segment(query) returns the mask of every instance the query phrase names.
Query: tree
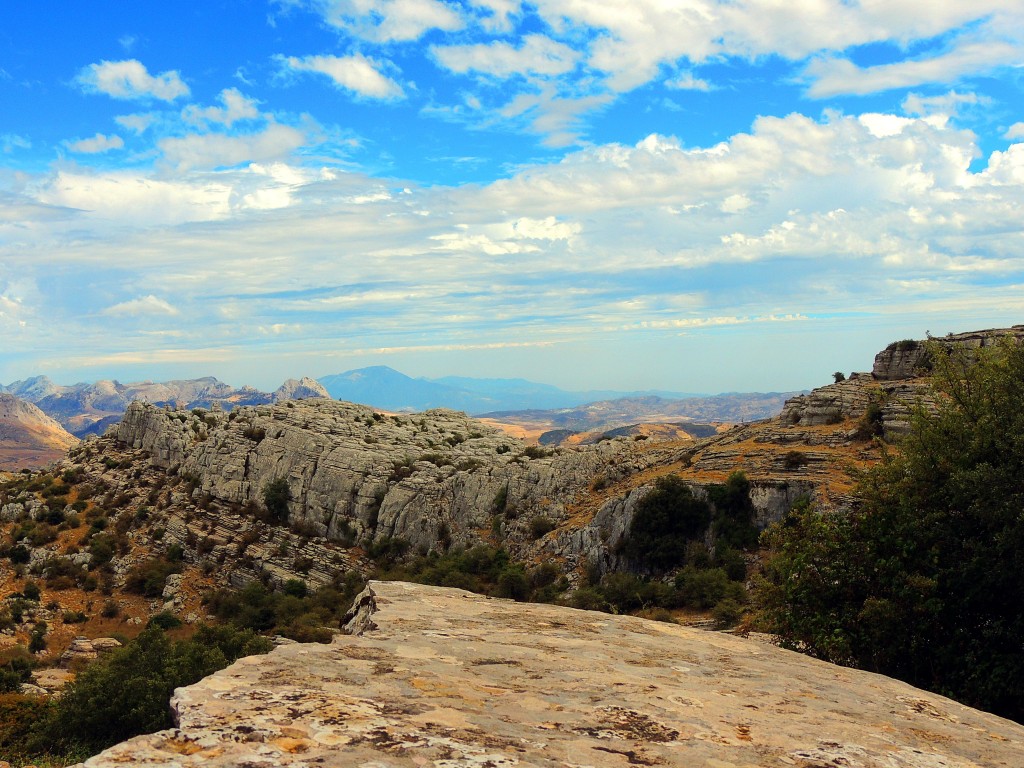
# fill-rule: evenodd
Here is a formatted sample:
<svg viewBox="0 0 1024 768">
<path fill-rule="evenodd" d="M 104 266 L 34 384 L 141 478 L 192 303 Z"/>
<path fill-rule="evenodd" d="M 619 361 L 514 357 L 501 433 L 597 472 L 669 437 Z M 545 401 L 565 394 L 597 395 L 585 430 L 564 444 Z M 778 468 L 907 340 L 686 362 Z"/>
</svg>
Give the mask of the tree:
<svg viewBox="0 0 1024 768">
<path fill-rule="evenodd" d="M 711 508 L 707 502 L 694 496 L 690 488 L 679 478 L 673 475 L 658 478 L 653 489 L 639 502 L 621 553 L 642 568 L 657 571 L 666 571 L 684 562 L 687 542 L 702 537 L 711 521 Z"/>
<path fill-rule="evenodd" d="M 993 347 L 973 350 L 930 344 L 938 408 L 933 414 L 920 407 L 912 420 L 912 430 L 898 448 L 858 481 L 855 508 L 850 514 L 821 513 L 804 504 L 762 539 L 772 552 L 757 592 L 757 601 L 769 629 L 779 634 L 784 644 L 825 659 L 877 671 L 1018 720 L 1024 720 L 1024 522 L 1024 350 L 1009 341 Z"/>
<path fill-rule="evenodd" d="M 287 523 L 288 519 L 288 506 L 291 496 L 287 478 L 278 478 L 267 483 L 264 488 L 263 495 L 264 504 L 267 510 L 268 522 L 279 525 Z"/>
<path fill-rule="evenodd" d="M 834 379 L 834 383 L 838 384 L 839 383 L 845 381 L 846 377 L 844 373 L 840 371 L 837 371 L 832 374 Z"/>
</svg>

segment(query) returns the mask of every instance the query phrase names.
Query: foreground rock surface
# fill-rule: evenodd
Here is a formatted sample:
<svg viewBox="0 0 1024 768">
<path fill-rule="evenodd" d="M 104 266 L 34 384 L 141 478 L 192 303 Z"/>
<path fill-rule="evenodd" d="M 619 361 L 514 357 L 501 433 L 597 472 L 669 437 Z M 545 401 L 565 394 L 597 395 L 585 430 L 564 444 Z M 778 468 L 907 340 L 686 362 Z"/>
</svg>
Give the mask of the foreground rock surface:
<svg viewBox="0 0 1024 768">
<path fill-rule="evenodd" d="M 485 598 L 458 590 L 374 581 L 351 625 L 363 635 L 340 636 L 330 645 L 286 645 L 267 656 L 247 658 L 191 687 L 177 690 L 173 703 L 180 727 L 127 741 L 85 762 L 88 768 L 134 765 L 189 766 L 490 766 L 675 766 L 718 768 L 856 766 L 860 768 L 1019 768 L 1024 752 L 1024 727 L 880 676 L 841 668 L 749 640 L 633 618 Z"/>
</svg>

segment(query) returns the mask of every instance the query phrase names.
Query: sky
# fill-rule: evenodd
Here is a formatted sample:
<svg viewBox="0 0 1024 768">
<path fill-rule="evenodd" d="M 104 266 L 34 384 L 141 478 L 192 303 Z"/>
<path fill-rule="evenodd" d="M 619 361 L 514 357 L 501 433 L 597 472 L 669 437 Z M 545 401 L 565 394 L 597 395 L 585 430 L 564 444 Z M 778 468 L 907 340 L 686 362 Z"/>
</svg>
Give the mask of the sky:
<svg viewBox="0 0 1024 768">
<path fill-rule="evenodd" d="M 611 388 L 705 392 L 801 389 L 828 383 L 833 371 L 869 370 L 873 354 L 893 340 L 1024 323 L 1024 2 L 1020 0 L 479 0 L 182 0 L 172 3 L 38 1 L 8 4 L 0 30 L 0 384 L 42 373 L 61 383 L 108 378 L 130 381 L 204 376 L 273 390 L 287 377 L 320 376 L 380 363 L 416 376 L 522 377 L 574 389 Z"/>
</svg>

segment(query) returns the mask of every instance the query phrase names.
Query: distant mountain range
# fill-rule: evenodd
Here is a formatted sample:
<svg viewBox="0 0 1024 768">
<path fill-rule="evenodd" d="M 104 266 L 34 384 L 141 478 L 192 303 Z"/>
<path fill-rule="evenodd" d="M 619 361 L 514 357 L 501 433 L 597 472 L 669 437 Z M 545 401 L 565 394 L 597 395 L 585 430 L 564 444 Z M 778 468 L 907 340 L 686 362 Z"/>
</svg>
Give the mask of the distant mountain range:
<svg viewBox="0 0 1024 768">
<path fill-rule="evenodd" d="M 692 393 L 655 391 L 633 392 L 607 390 L 567 391 L 554 386 L 518 378 L 508 379 L 462 377 L 451 376 L 434 379 L 413 378 L 386 366 L 373 366 L 322 377 L 318 380 L 334 399 L 361 403 L 387 410 L 416 412 L 434 408 L 449 408 L 475 415 L 499 411 L 544 410 L 576 407 L 588 403 L 627 397 L 658 396 L 670 399 L 684 399 L 699 396 Z"/>
<path fill-rule="evenodd" d="M 275 393 L 268 393 L 246 386 L 235 388 L 213 377 L 163 382 L 140 382 L 123 384 L 115 380 L 108 380 L 70 385 L 58 385 L 45 376 L 37 376 L 0 387 L 0 391 L 33 404 L 73 435 L 80 438 L 92 434 L 102 434 L 109 425 L 118 421 L 131 401 L 140 400 L 159 405 L 188 408 L 209 407 L 218 402 L 226 411 L 238 406 L 264 404 L 286 399 L 330 396 L 313 378 L 289 379 Z"/>
<path fill-rule="evenodd" d="M 755 393 L 706 396 L 690 393 L 657 391 L 631 392 L 608 390 L 566 391 L 554 386 L 521 379 L 476 378 L 451 376 L 435 379 L 413 378 L 386 366 L 372 366 L 314 379 L 288 380 L 272 394 L 248 386 L 234 387 L 213 377 L 174 381 L 122 383 L 112 379 L 61 386 L 42 375 L 0 386 L 0 391 L 33 404 L 77 438 L 101 433 L 118 421 L 132 400 L 183 408 L 210 407 L 215 403 L 227 411 L 242 405 L 260 405 L 287 399 L 325 396 L 391 411 L 410 412 L 447 408 L 512 424 L 529 425 L 528 431 L 558 429 L 578 431 L 619 427 L 642 422 L 736 422 L 768 417 L 779 411 L 784 400 L 795 393 Z"/>
</svg>

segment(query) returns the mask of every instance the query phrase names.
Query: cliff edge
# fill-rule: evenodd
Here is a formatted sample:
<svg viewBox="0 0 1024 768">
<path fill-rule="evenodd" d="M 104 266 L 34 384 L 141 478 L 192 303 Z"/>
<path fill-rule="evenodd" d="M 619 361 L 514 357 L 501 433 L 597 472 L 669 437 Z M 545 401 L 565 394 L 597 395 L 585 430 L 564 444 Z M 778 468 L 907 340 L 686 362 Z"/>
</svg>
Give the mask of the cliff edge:
<svg viewBox="0 0 1024 768">
<path fill-rule="evenodd" d="M 492 599 L 457 590 L 393 582 L 375 582 L 356 602 L 350 627 L 359 634 L 341 635 L 330 645 L 285 644 L 267 656 L 249 657 L 175 694 L 172 704 L 179 727 L 124 742 L 85 762 L 86 768 L 145 766 L 394 766 L 451 768 L 526 765 L 615 767 L 656 765 L 719 768 L 858 766 L 862 768 L 1019 768 L 1024 727 L 878 675 L 837 667 L 751 640 L 628 617 Z"/>
</svg>

